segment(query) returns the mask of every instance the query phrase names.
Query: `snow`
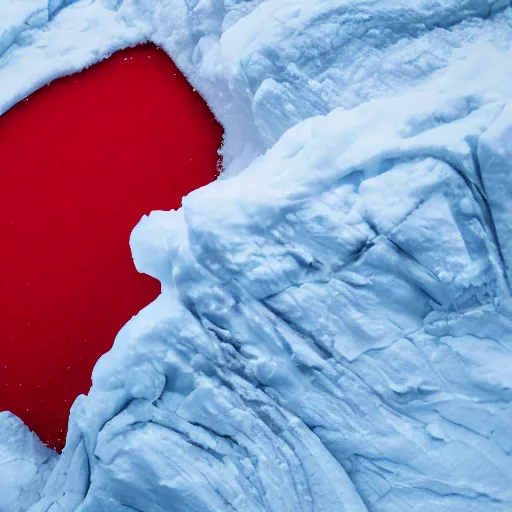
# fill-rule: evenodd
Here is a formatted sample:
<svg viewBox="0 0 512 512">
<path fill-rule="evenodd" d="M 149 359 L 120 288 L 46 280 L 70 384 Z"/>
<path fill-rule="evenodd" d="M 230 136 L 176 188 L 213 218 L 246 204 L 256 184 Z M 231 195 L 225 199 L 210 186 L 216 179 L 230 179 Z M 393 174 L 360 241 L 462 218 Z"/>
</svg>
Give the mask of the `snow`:
<svg viewBox="0 0 512 512">
<path fill-rule="evenodd" d="M 36 461 L 15 474 L 0 463 L 0 486 L 6 510 L 54 511 L 187 511 L 428 512 L 508 512 L 512 507 L 512 378 L 512 305 L 509 280 L 512 262 L 510 150 L 512 71 L 511 57 L 512 11 L 507 1 L 467 0 L 296 0 L 238 1 L 128 0 L 114 2 L 50 3 L 39 23 L 23 24 L 42 9 L 41 2 L 9 3 L 9 22 L 0 39 L 6 48 L 0 60 L 0 107 L 2 111 L 47 81 L 95 62 L 119 48 L 149 39 L 163 46 L 209 103 L 226 130 L 224 178 L 187 196 L 178 212 L 155 212 L 142 219 L 132 234 L 131 247 L 137 269 L 161 280 L 162 294 L 119 332 L 112 350 L 96 364 L 90 394 L 73 405 L 66 448 L 56 462 L 35 444 L 36 455 L 25 456 L 26 441 L 9 447 L 8 459 Z M 0 439 L 0 461 L 11 436 L 29 436 L 11 416 L 5 416 L 15 427 Z"/>
<path fill-rule="evenodd" d="M 41 499 L 41 492 L 46 480 L 55 465 L 57 457 L 55 453 L 41 444 L 35 434 L 31 433 L 20 419 L 8 412 L 0 412 L 0 473 L 1 477 L 0 484 L 0 511 L 22 512 L 35 501 Z"/>
</svg>

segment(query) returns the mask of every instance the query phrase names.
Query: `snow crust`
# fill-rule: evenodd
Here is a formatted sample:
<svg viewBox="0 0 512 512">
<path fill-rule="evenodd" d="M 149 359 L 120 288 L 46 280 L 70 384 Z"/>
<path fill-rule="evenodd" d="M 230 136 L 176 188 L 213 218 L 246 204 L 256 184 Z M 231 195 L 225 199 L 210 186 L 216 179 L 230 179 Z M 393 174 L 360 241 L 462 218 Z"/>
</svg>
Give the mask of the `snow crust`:
<svg viewBox="0 0 512 512">
<path fill-rule="evenodd" d="M 161 280 L 163 293 L 120 331 L 112 350 L 97 363 L 90 394 L 73 405 L 66 448 L 58 460 L 36 445 L 26 457 L 29 435 L 11 415 L 0 416 L 0 510 L 61 511 L 142 511 L 467 512 L 509 512 L 512 508 L 512 302 L 510 298 L 512 255 L 512 102 L 512 11 L 507 0 L 265 0 L 127 0 L 100 2 L 9 2 L 0 37 L 0 106 L 1 112 L 52 78 L 81 69 L 123 47 L 148 39 L 164 47 L 208 102 L 226 130 L 224 178 L 187 196 L 178 212 L 154 212 L 140 221 L 130 240 L 136 268 Z M 6 460 L 29 460 L 31 469 L 6 470 Z M 13 436 L 24 441 L 6 448 Z"/>
<path fill-rule="evenodd" d="M 25 511 L 30 505 L 41 498 L 41 491 L 56 462 L 57 456 L 52 450 L 42 445 L 36 435 L 30 432 L 20 419 L 8 412 L 0 412 L 0 510 L 4 511 L 19 512 Z"/>
</svg>

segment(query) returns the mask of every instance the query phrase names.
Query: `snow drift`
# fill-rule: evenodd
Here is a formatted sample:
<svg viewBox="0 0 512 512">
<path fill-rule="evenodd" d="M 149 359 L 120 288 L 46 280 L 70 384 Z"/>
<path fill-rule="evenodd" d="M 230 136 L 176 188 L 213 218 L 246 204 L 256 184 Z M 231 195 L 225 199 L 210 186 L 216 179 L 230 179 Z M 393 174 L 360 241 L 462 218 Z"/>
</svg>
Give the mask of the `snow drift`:
<svg viewBox="0 0 512 512">
<path fill-rule="evenodd" d="M 132 234 L 131 247 L 137 269 L 161 280 L 163 294 L 122 329 L 112 350 L 96 364 L 91 392 L 73 405 L 66 448 L 58 460 L 36 442 L 10 414 L 0 415 L 0 486 L 4 510 L 56 511 L 212 511 L 397 512 L 401 511 L 506 512 L 512 508 L 512 355 L 512 303 L 510 297 L 512 186 L 512 11 L 508 1 L 273 0 L 248 2 L 233 0 L 10 2 L 0 42 L 0 103 L 2 111 L 53 77 L 80 69 L 122 47 L 149 39 L 164 47 L 206 99 L 226 130 L 224 178 L 187 196 L 180 211 L 156 212 L 142 219 Z"/>
</svg>

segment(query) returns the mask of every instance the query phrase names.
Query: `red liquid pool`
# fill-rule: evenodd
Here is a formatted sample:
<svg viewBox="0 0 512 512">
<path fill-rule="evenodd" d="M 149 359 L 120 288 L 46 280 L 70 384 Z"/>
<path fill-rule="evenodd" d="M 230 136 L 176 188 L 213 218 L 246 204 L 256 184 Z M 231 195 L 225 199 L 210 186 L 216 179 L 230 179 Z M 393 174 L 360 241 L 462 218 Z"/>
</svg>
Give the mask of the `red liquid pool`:
<svg viewBox="0 0 512 512">
<path fill-rule="evenodd" d="M 49 445 L 60 450 L 64 443 L 70 406 L 79 393 L 88 393 L 92 369 L 98 358 L 111 347 L 115 336 L 124 323 L 157 296 L 160 285 L 152 278 L 136 273 L 128 246 L 130 232 L 143 214 L 155 209 L 177 208 L 187 193 L 212 181 L 216 176 L 222 130 L 205 104 L 162 50 L 149 44 L 121 52 L 81 73 L 58 80 L 38 91 L 0 117 L 0 410 L 10 410 L 19 416 Z"/>
</svg>

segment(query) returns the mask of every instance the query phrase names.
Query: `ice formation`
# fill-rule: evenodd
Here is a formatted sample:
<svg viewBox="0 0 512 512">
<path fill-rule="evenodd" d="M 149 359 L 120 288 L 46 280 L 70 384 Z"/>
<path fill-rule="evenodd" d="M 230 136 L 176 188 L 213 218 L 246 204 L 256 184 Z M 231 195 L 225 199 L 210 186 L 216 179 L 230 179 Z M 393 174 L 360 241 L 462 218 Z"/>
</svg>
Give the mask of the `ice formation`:
<svg viewBox="0 0 512 512">
<path fill-rule="evenodd" d="M 73 405 L 66 448 L 58 460 L 43 450 L 12 416 L 0 416 L 0 510 L 60 511 L 299 512 L 509 512 L 512 508 L 512 302 L 510 298 L 512 239 L 510 195 L 512 191 L 512 9 L 506 0 L 226 0 L 24 1 L 8 1 L 0 39 L 0 110 L 4 110 L 48 80 L 91 64 L 119 48 L 149 39 L 164 47 L 204 97 L 226 129 L 224 178 L 187 196 L 180 211 L 155 212 L 141 221 L 132 234 L 131 247 L 137 269 L 161 280 L 163 294 L 122 329 L 112 350 L 96 365 L 91 392 Z"/>
</svg>

